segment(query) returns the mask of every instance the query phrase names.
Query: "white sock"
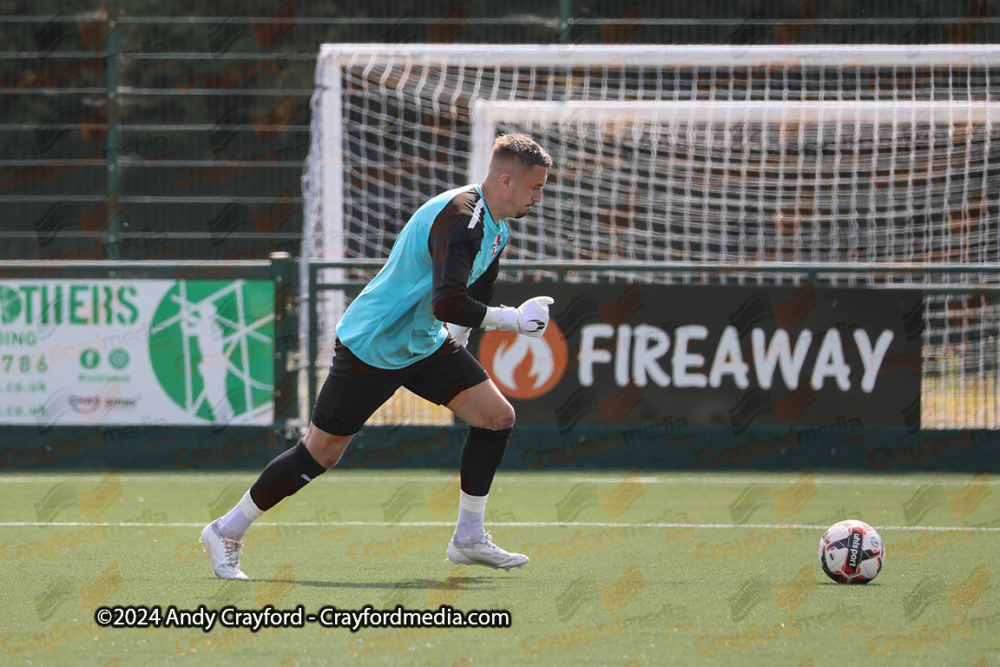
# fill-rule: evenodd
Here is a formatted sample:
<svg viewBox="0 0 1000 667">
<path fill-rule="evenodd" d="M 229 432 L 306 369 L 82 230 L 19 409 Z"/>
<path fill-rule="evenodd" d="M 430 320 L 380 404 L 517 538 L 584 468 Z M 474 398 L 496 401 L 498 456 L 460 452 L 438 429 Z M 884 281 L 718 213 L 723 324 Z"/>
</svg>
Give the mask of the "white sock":
<svg viewBox="0 0 1000 667">
<path fill-rule="evenodd" d="M 455 534 L 455 542 L 460 546 L 470 546 L 479 543 L 485 535 L 484 520 L 485 510 L 488 498 L 488 494 L 484 496 L 473 496 L 460 491 L 460 505 Z"/>
<path fill-rule="evenodd" d="M 252 523 L 265 513 L 255 505 L 248 490 L 237 505 L 224 516 L 216 521 L 216 531 L 220 536 L 240 540 Z"/>
</svg>

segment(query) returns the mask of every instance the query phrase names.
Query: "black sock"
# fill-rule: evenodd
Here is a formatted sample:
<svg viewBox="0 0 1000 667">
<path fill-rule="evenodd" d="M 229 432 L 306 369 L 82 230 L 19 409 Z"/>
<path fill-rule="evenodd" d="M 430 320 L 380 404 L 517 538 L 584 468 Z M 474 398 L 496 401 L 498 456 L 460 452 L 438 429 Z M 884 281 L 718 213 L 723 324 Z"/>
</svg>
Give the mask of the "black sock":
<svg viewBox="0 0 1000 667">
<path fill-rule="evenodd" d="M 496 471 L 502 462 L 510 433 L 513 429 L 494 430 L 471 427 L 462 451 L 460 468 L 461 490 L 467 494 L 475 496 L 484 496 L 488 494 Z"/>
<path fill-rule="evenodd" d="M 313 458 L 302 440 L 295 447 L 287 450 L 273 459 L 264 469 L 250 490 L 251 498 L 260 510 L 267 511 L 283 499 L 294 494 L 311 481 L 327 470 Z"/>
</svg>

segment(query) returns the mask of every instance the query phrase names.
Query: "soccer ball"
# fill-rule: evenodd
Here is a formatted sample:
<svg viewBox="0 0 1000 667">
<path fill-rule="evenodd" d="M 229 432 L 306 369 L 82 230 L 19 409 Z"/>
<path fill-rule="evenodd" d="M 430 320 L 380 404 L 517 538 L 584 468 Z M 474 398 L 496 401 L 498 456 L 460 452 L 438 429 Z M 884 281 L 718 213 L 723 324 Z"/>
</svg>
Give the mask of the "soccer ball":
<svg viewBox="0 0 1000 667">
<path fill-rule="evenodd" d="M 858 520 L 845 520 L 835 524 L 828 529 L 820 540 L 818 554 L 823 571 L 833 580 L 838 583 L 866 584 L 875 578 L 880 571 L 886 556 L 884 545 L 877 531 L 867 524 Z"/>
</svg>

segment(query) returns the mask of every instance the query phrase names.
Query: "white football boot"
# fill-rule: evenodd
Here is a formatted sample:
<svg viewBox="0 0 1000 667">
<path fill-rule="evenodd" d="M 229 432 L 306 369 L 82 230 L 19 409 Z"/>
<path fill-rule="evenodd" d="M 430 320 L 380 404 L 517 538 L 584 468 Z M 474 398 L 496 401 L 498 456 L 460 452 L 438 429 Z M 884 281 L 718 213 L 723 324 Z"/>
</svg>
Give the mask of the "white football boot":
<svg viewBox="0 0 1000 667">
<path fill-rule="evenodd" d="M 240 566 L 240 557 L 243 545 L 240 540 L 222 537 L 215 530 L 213 521 L 204 528 L 199 541 L 204 545 L 204 549 L 211 557 L 214 572 L 219 579 L 226 579 L 247 580 L 250 578 L 242 572 Z"/>
<path fill-rule="evenodd" d="M 456 545 L 453 535 L 447 547 L 447 557 L 453 564 L 480 565 L 508 571 L 512 568 L 521 567 L 530 560 L 526 555 L 508 552 L 494 544 L 490 533 L 486 532 L 484 536 L 478 543 L 468 547 L 460 547 Z"/>
</svg>

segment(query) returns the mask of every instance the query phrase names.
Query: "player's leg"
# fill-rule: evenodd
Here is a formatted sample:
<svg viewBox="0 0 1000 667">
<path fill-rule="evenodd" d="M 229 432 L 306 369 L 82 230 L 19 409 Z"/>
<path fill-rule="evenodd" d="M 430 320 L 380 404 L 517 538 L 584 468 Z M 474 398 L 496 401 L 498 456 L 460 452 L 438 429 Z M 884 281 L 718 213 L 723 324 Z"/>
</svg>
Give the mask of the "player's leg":
<svg viewBox="0 0 1000 667">
<path fill-rule="evenodd" d="M 213 561 L 213 570 L 218 577 L 225 579 L 247 579 L 240 566 L 242 538 L 253 522 L 283 499 L 295 493 L 326 470 L 326 466 L 310 452 L 307 442 L 318 441 L 315 426 L 311 423 L 306 438 L 277 456 L 268 464 L 251 487 L 228 513 L 207 525 L 202 531 L 201 540 Z M 337 439 L 337 445 L 342 453 L 352 436 Z M 337 437 L 323 433 L 328 439 Z"/>
<path fill-rule="evenodd" d="M 477 564 L 506 569 L 522 565 L 529 560 L 526 556 L 507 552 L 494 545 L 484 526 L 485 509 L 494 476 L 502 461 L 515 418 L 513 408 L 472 355 L 450 339 L 439 352 L 427 360 L 427 365 L 405 386 L 427 399 L 446 406 L 471 427 L 462 451 L 460 469 L 461 487 L 458 519 L 455 532 L 448 546 L 448 557 L 455 563 Z"/>
<path fill-rule="evenodd" d="M 257 516 L 271 509 L 282 500 L 296 493 L 313 480 L 339 461 L 354 435 L 339 435 L 328 433 L 311 422 L 304 438 L 297 443 L 296 447 L 287 450 L 279 455 L 268 464 L 245 496 L 258 512 Z"/>
<path fill-rule="evenodd" d="M 523 565 L 530 560 L 526 555 L 507 551 L 493 544 L 491 535 L 485 531 L 484 519 L 489 493 L 495 473 L 503 459 L 515 418 L 514 411 L 491 379 L 460 393 L 448 406 L 461 419 L 471 426 L 461 456 L 461 484 L 459 512 L 455 533 L 448 547 L 447 554 L 451 562 L 482 565 L 509 570 Z"/>
<path fill-rule="evenodd" d="M 296 493 L 339 461 L 351 440 L 371 414 L 395 392 L 406 375 L 374 368 L 362 362 L 343 346 L 338 343 L 330 372 L 317 398 L 312 421 L 305 436 L 296 446 L 281 453 L 266 466 L 255 482 L 236 505 L 227 514 L 206 526 L 202 533 L 202 540 L 213 560 L 213 569 L 220 578 L 247 579 L 239 564 L 242 538 L 253 522 L 282 500 Z"/>
<path fill-rule="evenodd" d="M 486 380 L 478 385 L 464 391 L 446 406 L 470 427 L 462 452 L 460 465 L 461 491 L 459 513 L 455 535 L 456 543 L 462 545 L 477 544 L 485 535 L 484 521 L 485 507 L 495 473 L 502 462 L 514 421 L 514 410 L 500 392 L 492 380 Z"/>
</svg>

